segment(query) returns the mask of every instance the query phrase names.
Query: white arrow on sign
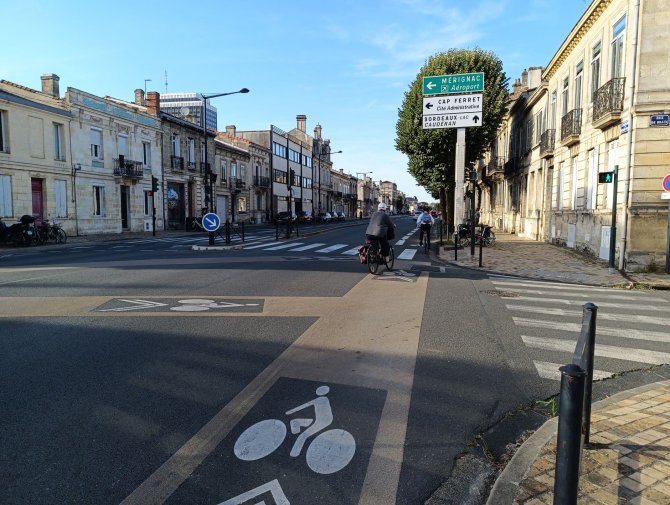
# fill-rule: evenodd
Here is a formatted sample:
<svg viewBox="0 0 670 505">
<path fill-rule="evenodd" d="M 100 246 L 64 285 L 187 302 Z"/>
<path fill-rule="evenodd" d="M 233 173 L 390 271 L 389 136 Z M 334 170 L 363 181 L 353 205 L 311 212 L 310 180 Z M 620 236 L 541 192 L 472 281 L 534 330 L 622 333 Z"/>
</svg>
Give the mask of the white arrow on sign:
<svg viewBox="0 0 670 505">
<path fill-rule="evenodd" d="M 435 82 L 432 81 L 427 84 L 426 85 L 426 89 L 427 87 L 430 91 L 431 90 L 436 86 L 437 86 Z"/>
<path fill-rule="evenodd" d="M 127 311 L 143 309 L 150 308 L 155 308 L 163 306 L 167 306 L 167 304 L 156 302 L 144 300 L 137 300 L 121 299 L 120 301 L 134 304 L 135 305 L 123 307 L 108 309 L 103 309 L 99 312 L 114 311 Z"/>
</svg>

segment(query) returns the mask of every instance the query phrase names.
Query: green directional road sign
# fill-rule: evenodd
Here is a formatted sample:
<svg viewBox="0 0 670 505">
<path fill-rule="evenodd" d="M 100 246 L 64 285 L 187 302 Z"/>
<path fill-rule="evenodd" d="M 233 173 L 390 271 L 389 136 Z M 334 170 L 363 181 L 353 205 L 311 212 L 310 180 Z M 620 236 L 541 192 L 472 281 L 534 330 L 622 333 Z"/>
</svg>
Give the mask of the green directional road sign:
<svg viewBox="0 0 670 505">
<path fill-rule="evenodd" d="M 449 75 L 423 77 L 423 94 L 426 95 L 474 92 L 482 92 L 484 89 L 484 72 L 478 72 L 476 73 L 457 74 Z"/>
<path fill-rule="evenodd" d="M 614 172 L 602 172 L 598 174 L 599 178 L 599 183 L 612 183 L 613 181 L 613 176 Z"/>
</svg>

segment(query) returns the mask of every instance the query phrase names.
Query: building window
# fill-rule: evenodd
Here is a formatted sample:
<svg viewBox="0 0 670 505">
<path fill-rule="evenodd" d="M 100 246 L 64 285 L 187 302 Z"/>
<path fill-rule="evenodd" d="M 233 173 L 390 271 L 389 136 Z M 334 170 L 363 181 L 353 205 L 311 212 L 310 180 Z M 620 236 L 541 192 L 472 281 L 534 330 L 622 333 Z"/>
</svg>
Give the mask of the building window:
<svg viewBox="0 0 670 505">
<path fill-rule="evenodd" d="M 586 193 L 586 209 L 595 209 L 597 205 L 598 165 L 598 149 L 591 149 L 588 153 L 588 169 Z"/>
<path fill-rule="evenodd" d="M 151 167 L 151 146 L 149 142 L 142 142 L 143 156 L 143 163 L 145 167 Z"/>
<path fill-rule="evenodd" d="M 0 217 L 9 217 L 13 216 L 12 193 L 12 183 L 11 176 L 5 175 L 0 175 Z"/>
<path fill-rule="evenodd" d="M 297 163 L 300 163 L 301 157 L 300 153 L 292 149 L 288 149 L 288 159 Z"/>
<path fill-rule="evenodd" d="M 195 140 L 192 138 L 188 138 L 187 141 L 187 162 L 190 166 L 195 164 Z"/>
<path fill-rule="evenodd" d="M 574 83 L 574 92 L 573 109 L 581 109 L 582 92 L 583 72 L 583 61 L 580 61 L 576 67 Z"/>
<path fill-rule="evenodd" d="M 104 216 L 104 187 L 100 186 L 93 186 L 93 216 Z"/>
<path fill-rule="evenodd" d="M 238 197 L 236 201 L 237 205 L 237 212 L 240 213 L 246 213 L 247 211 L 247 201 L 246 197 Z"/>
<path fill-rule="evenodd" d="M 220 177 L 222 182 L 227 180 L 227 167 L 226 160 L 221 159 L 220 162 Z"/>
<path fill-rule="evenodd" d="M 246 181 L 246 166 L 244 163 L 240 163 L 239 172 L 239 176 L 242 180 Z"/>
<path fill-rule="evenodd" d="M 180 136 L 177 134 L 173 134 L 172 137 L 172 155 L 176 157 L 181 157 L 181 149 Z"/>
<path fill-rule="evenodd" d="M 557 92 L 558 91 L 554 90 L 551 95 L 550 115 L 549 122 L 549 129 L 556 129 L 556 116 Z"/>
<path fill-rule="evenodd" d="M 200 153 L 200 162 L 204 164 L 205 162 L 205 156 L 206 144 L 205 142 L 201 142 L 200 148 L 201 146 Z"/>
<path fill-rule="evenodd" d="M 55 209 L 57 218 L 67 218 L 67 182 L 64 180 L 55 180 Z"/>
<path fill-rule="evenodd" d="M 567 168 L 566 161 L 562 161 L 560 166 L 558 174 L 557 197 L 557 209 L 562 211 L 563 205 L 564 183 L 564 175 Z"/>
<path fill-rule="evenodd" d="M 284 146 L 276 142 L 273 142 L 273 154 L 274 154 L 280 157 L 285 158 L 287 157 L 287 150 L 286 146 Z"/>
<path fill-rule="evenodd" d="M 277 169 L 273 169 L 273 181 L 276 182 L 284 184 L 288 183 L 287 182 L 287 173 L 283 171 Z"/>
<path fill-rule="evenodd" d="M 562 96 L 561 101 L 562 99 L 561 108 L 562 106 L 561 113 L 561 117 L 565 116 L 568 112 L 569 86 L 569 78 L 565 77 L 563 81 L 562 92 Z"/>
<path fill-rule="evenodd" d="M 153 193 L 150 191 L 144 191 L 144 216 L 148 216 L 152 215 L 152 207 Z"/>
<path fill-rule="evenodd" d="M 312 167 L 312 158 L 305 155 L 303 155 L 303 160 L 302 164 L 310 168 Z"/>
<path fill-rule="evenodd" d="M 118 138 L 118 153 L 120 156 L 129 157 L 128 152 L 128 136 L 126 135 L 119 135 Z"/>
<path fill-rule="evenodd" d="M 626 18 L 624 15 L 614 26 L 612 31 L 611 54 L 611 72 L 612 78 L 623 77 L 624 38 L 626 25 Z"/>
<path fill-rule="evenodd" d="M 599 87 L 600 79 L 600 70 L 601 48 L 601 42 L 598 42 L 593 48 L 592 52 L 591 63 L 591 75 L 590 96 L 591 102 L 595 101 L 595 94 Z"/>
<path fill-rule="evenodd" d="M 98 129 L 91 129 L 91 155 L 93 159 L 99 160 L 103 160 L 103 140 L 102 131 Z"/>
<path fill-rule="evenodd" d="M 0 110 L 0 152 L 9 152 L 8 139 L 7 130 L 8 132 L 7 119 L 7 112 L 3 110 Z"/>
<path fill-rule="evenodd" d="M 237 176 L 237 165 L 236 161 L 232 161 L 230 165 L 230 177 L 232 178 L 236 178 Z"/>
<path fill-rule="evenodd" d="M 534 144 L 536 145 L 540 144 L 543 130 L 543 111 L 541 110 L 536 113 L 535 118 Z"/>
<path fill-rule="evenodd" d="M 63 134 L 64 129 L 62 124 L 55 123 L 53 124 L 54 140 L 54 159 L 60 161 L 65 161 L 65 146 Z"/>
</svg>

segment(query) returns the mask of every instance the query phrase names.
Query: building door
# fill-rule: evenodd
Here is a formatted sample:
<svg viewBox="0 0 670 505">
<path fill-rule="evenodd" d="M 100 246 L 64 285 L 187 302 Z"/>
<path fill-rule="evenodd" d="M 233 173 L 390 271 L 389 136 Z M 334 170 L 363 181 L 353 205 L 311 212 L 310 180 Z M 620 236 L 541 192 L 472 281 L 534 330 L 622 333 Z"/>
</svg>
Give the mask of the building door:
<svg viewBox="0 0 670 505">
<path fill-rule="evenodd" d="M 43 180 L 34 178 L 31 179 L 32 201 L 32 215 L 39 221 L 45 220 L 44 219 Z"/>
<path fill-rule="evenodd" d="M 129 196 L 129 187 L 124 185 L 120 185 L 121 193 L 121 222 L 123 230 L 127 230 L 129 226 L 128 225 L 128 220 L 129 214 L 128 210 Z"/>
<path fill-rule="evenodd" d="M 227 197 L 220 195 L 216 195 L 216 207 L 217 211 L 216 212 L 220 219 L 221 223 L 225 223 L 226 221 Z"/>
</svg>

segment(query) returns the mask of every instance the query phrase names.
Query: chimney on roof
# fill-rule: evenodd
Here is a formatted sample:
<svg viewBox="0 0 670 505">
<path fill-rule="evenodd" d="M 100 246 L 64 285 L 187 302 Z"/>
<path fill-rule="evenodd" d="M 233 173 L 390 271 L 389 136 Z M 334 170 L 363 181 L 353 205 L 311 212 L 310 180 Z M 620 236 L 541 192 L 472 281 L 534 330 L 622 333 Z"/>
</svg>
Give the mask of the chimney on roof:
<svg viewBox="0 0 670 505">
<path fill-rule="evenodd" d="M 42 86 L 42 92 L 51 96 L 55 98 L 60 98 L 59 91 L 59 76 L 55 74 L 45 74 L 41 76 Z"/>
<path fill-rule="evenodd" d="M 153 91 L 147 92 L 146 104 L 148 113 L 154 115 L 158 116 L 160 112 L 160 93 Z"/>
<path fill-rule="evenodd" d="M 234 137 L 235 135 L 236 137 L 236 126 L 234 125 L 227 125 L 226 128 L 226 134 L 227 134 Z"/>
<path fill-rule="evenodd" d="M 513 89 L 512 91 L 514 95 L 518 94 L 519 93 L 521 84 L 520 85 L 520 81 L 518 78 L 514 80 Z"/>
<path fill-rule="evenodd" d="M 296 120 L 297 118 L 297 129 L 301 131 L 302 132 L 306 132 L 306 122 L 307 118 L 306 115 L 297 115 Z"/>
<path fill-rule="evenodd" d="M 135 97 L 135 101 L 134 103 L 139 106 L 143 106 L 145 105 L 145 101 L 144 92 L 142 89 L 135 89 L 134 93 Z"/>
<path fill-rule="evenodd" d="M 314 129 L 314 135 L 315 139 L 321 139 L 322 129 L 321 125 L 317 123 L 316 127 Z"/>
<path fill-rule="evenodd" d="M 526 69 L 524 69 L 522 73 L 521 84 L 523 88 L 527 88 L 528 86 L 528 73 Z"/>
</svg>

